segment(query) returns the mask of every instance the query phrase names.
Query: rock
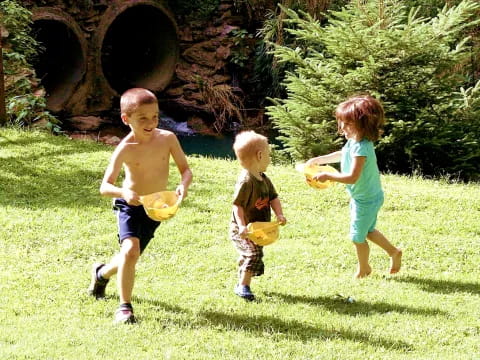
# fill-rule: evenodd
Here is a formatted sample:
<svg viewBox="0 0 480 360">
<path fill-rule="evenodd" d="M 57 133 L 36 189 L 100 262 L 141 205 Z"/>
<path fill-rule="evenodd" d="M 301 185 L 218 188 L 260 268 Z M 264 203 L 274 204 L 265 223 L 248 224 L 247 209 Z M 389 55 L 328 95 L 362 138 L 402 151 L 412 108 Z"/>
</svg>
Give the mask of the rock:
<svg viewBox="0 0 480 360">
<path fill-rule="evenodd" d="M 229 47 L 225 46 L 221 46 L 217 48 L 215 54 L 217 59 L 220 59 L 225 60 L 230 56 L 231 52 Z"/>
<path fill-rule="evenodd" d="M 213 67 L 209 67 L 201 66 L 197 64 L 191 64 L 184 62 L 180 62 L 176 69 L 176 76 L 184 82 L 193 82 L 198 81 L 197 77 L 199 76 L 202 78 L 208 78 L 214 75 L 216 71 Z"/>
<path fill-rule="evenodd" d="M 197 116 L 191 116 L 187 121 L 188 126 L 196 133 L 198 134 L 209 135 L 216 135 L 216 134 L 205 122 L 201 117 Z"/>
<path fill-rule="evenodd" d="M 69 134 L 69 138 L 73 140 L 78 140 L 95 141 L 96 139 L 96 135 L 92 133 L 83 133 L 76 132 Z"/>
<path fill-rule="evenodd" d="M 218 35 L 219 35 L 220 32 L 219 32 L 218 28 L 212 26 L 208 26 L 204 31 L 205 35 L 207 35 L 209 37 L 214 37 Z"/>
<path fill-rule="evenodd" d="M 226 36 L 227 35 L 234 30 L 239 29 L 239 27 L 237 26 L 233 26 L 225 24 L 223 24 L 223 27 L 221 33 L 222 36 Z"/>
<path fill-rule="evenodd" d="M 173 107 L 174 106 L 176 106 L 186 112 L 196 113 L 197 112 L 203 112 L 207 111 L 206 105 L 202 104 L 198 104 L 196 101 L 192 100 L 188 100 L 184 97 L 180 97 L 172 100 Z"/>
<path fill-rule="evenodd" d="M 201 94 L 203 93 L 195 92 L 192 92 L 188 93 L 188 97 L 186 93 L 185 95 L 185 98 L 188 100 L 194 100 L 198 102 L 196 103 L 204 103 L 205 101 L 204 96 Z"/>
<path fill-rule="evenodd" d="M 183 86 L 179 86 L 181 87 L 171 88 L 166 91 L 165 90 L 166 95 L 173 97 L 177 97 L 182 95 L 184 90 L 183 91 Z"/>
<path fill-rule="evenodd" d="M 102 118 L 94 116 L 77 116 L 70 118 L 69 121 L 70 122 L 72 127 L 78 130 L 83 131 L 89 131 L 96 130 L 105 122 Z"/>
<path fill-rule="evenodd" d="M 32 126 L 35 128 L 46 128 L 48 125 L 48 120 L 47 120 L 43 118 L 37 121 L 33 122 Z"/>
<path fill-rule="evenodd" d="M 191 28 L 187 26 L 182 29 L 179 30 L 179 36 L 180 40 L 187 42 L 191 42 L 193 41 L 193 37 Z"/>
<path fill-rule="evenodd" d="M 113 145 L 115 146 L 119 144 L 121 140 L 119 137 L 110 135 L 108 135 L 99 138 L 99 141 L 108 145 Z"/>
<path fill-rule="evenodd" d="M 233 7 L 232 6 L 230 3 L 221 3 L 219 7 L 219 10 L 222 12 L 229 10 Z"/>
<path fill-rule="evenodd" d="M 216 51 L 219 47 L 219 43 L 216 39 L 211 41 L 206 41 L 195 45 L 185 50 L 182 55 L 187 62 L 193 63 L 212 68 L 218 68 Z"/>
<path fill-rule="evenodd" d="M 215 85 L 229 83 L 231 80 L 231 76 L 227 74 L 228 75 L 226 75 L 217 74 L 210 78 L 212 84 Z"/>
</svg>

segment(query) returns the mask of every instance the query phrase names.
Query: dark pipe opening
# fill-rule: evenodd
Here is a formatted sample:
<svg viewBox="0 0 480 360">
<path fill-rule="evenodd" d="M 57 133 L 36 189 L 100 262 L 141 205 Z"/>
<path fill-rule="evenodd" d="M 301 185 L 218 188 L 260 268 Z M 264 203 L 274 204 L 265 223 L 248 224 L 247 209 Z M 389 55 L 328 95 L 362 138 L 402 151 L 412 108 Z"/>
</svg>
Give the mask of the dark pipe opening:
<svg viewBox="0 0 480 360">
<path fill-rule="evenodd" d="M 155 91 L 164 89 L 169 83 L 174 72 L 178 54 L 178 44 L 175 26 L 167 15 L 156 7 L 147 5 L 137 5 L 129 8 L 116 17 L 108 29 L 103 40 L 101 52 L 102 70 L 111 87 L 120 94 L 132 87 L 144 87 Z"/>
<path fill-rule="evenodd" d="M 64 102 L 68 100 L 76 86 L 84 74 L 85 68 L 85 61 L 83 52 L 79 40 L 73 31 L 65 24 L 59 21 L 39 19 L 33 23 L 32 28 L 34 37 L 40 44 L 42 48 L 33 64 L 36 73 L 47 93 L 47 107 L 51 110 L 56 111 L 60 111 Z"/>
</svg>

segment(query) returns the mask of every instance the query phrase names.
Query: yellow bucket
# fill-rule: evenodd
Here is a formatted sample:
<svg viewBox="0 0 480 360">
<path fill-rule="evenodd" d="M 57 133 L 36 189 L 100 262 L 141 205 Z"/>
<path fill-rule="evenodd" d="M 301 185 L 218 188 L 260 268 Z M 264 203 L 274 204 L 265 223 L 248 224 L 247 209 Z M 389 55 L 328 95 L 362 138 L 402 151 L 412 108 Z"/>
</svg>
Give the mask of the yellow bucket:
<svg viewBox="0 0 480 360">
<path fill-rule="evenodd" d="M 169 219 L 175 215 L 178 209 L 179 205 L 179 200 L 177 195 L 175 191 L 162 191 L 139 197 L 142 204 L 148 216 L 152 219 L 156 221 L 164 221 Z"/>
<path fill-rule="evenodd" d="M 312 187 L 316 189 L 325 189 L 336 183 L 329 180 L 322 182 L 313 179 L 313 176 L 318 173 L 321 172 L 338 173 L 338 170 L 331 166 L 327 165 L 314 165 L 308 166 L 305 164 L 297 164 L 296 168 L 299 172 L 303 173 L 306 179 L 307 184 Z"/>
<path fill-rule="evenodd" d="M 277 241 L 279 237 L 279 222 L 254 222 L 248 224 L 247 227 L 248 230 L 247 237 L 252 241 L 258 245 L 263 246 L 269 245 Z"/>
</svg>

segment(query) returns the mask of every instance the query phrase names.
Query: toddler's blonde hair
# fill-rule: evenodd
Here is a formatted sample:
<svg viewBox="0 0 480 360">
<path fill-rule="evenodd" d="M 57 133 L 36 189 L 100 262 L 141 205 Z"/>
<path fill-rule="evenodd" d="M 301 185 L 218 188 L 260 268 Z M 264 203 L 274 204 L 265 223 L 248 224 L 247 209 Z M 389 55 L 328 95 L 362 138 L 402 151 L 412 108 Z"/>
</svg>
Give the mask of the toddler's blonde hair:
<svg viewBox="0 0 480 360">
<path fill-rule="evenodd" d="M 259 151 L 264 150 L 268 145 L 268 140 L 266 137 L 251 130 L 246 131 L 242 131 L 235 137 L 235 141 L 233 147 L 236 156 L 242 166 L 249 166 Z"/>
<path fill-rule="evenodd" d="M 142 88 L 131 88 L 123 93 L 120 100 L 120 106 L 121 114 L 129 116 L 141 105 L 158 103 L 156 96 L 150 91 L 146 89 Z"/>
</svg>

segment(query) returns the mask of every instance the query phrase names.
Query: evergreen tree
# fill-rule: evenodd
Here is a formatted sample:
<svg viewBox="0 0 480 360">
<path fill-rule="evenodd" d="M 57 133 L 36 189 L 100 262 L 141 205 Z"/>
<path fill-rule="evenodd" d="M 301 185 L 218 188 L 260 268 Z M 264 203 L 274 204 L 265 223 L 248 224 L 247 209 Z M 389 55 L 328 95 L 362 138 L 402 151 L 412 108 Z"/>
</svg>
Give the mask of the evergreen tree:
<svg viewBox="0 0 480 360">
<path fill-rule="evenodd" d="M 336 124 L 333 114 L 336 105 L 350 95 L 367 92 L 380 99 L 384 104 L 388 121 L 383 138 L 378 145 L 379 162 L 383 170 L 398 172 L 419 171 L 425 175 L 454 174 L 467 179 L 478 178 L 480 119 L 472 115 L 478 112 L 479 86 L 461 91 L 462 86 L 468 85 L 468 74 L 461 70 L 469 55 L 463 30 L 480 22 L 473 17 L 480 7 L 477 1 L 466 0 L 451 8 L 444 7 L 435 18 L 419 18 L 418 10 L 405 7 L 402 1 L 394 0 L 386 1 L 366 0 L 353 2 L 341 11 L 332 11 L 327 15 L 328 24 L 324 26 L 307 14 L 285 9 L 288 14 L 288 32 L 296 36 L 298 45 L 295 49 L 276 45 L 274 52 L 277 61 L 294 65 L 294 70 L 287 73 L 284 81 L 288 95 L 286 99 L 274 99 L 274 105 L 266 109 L 281 134 L 280 140 L 285 144 L 285 150 L 295 159 L 304 159 L 337 149 L 341 141 L 336 134 Z M 470 101 L 466 101 L 467 93 Z"/>
</svg>

